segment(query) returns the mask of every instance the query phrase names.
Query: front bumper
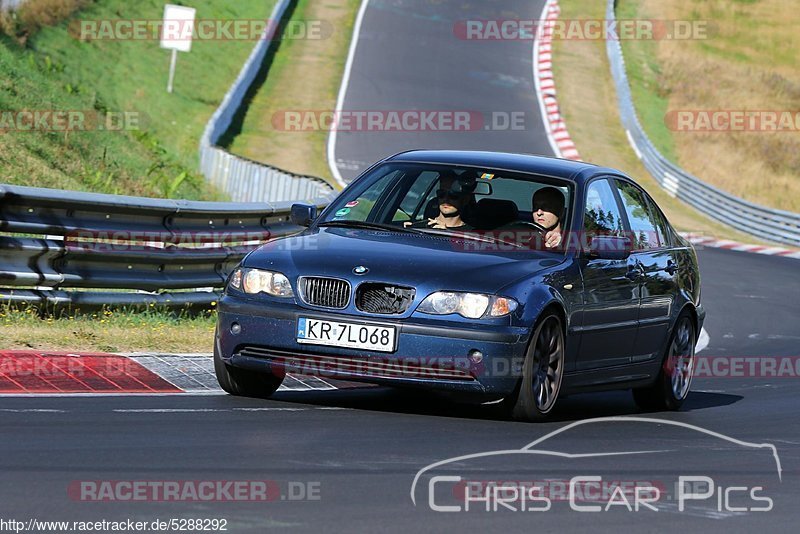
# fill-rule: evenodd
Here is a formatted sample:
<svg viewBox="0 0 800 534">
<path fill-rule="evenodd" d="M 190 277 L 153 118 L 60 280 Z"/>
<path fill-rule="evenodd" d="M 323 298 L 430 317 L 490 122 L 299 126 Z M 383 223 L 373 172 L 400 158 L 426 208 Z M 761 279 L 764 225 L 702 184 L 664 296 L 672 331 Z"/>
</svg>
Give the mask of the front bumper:
<svg viewBox="0 0 800 534">
<path fill-rule="evenodd" d="M 528 342 L 529 329 L 522 326 L 455 322 L 436 317 L 413 317 L 402 320 L 326 312 L 303 308 L 295 303 L 250 299 L 226 294 L 220 301 L 215 351 L 228 365 L 281 375 L 287 372 L 397 386 L 412 387 L 485 395 L 507 395 L 516 387 Z M 397 328 L 397 350 L 392 353 L 369 352 L 353 349 L 316 345 L 299 344 L 296 340 L 297 323 L 300 316 L 339 321 L 392 325 Z M 483 353 L 483 360 L 477 364 L 468 357 L 474 349 Z M 240 328 L 237 334 L 232 333 L 231 327 L 235 322 Z"/>
</svg>

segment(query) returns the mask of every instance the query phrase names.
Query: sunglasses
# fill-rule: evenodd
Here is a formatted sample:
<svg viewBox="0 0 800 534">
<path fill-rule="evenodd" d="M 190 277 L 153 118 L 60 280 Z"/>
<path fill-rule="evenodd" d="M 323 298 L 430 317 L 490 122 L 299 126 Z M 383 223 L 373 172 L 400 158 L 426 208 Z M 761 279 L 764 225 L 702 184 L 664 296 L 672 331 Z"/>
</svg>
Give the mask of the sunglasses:
<svg viewBox="0 0 800 534">
<path fill-rule="evenodd" d="M 556 214 L 559 210 L 559 208 L 548 203 L 544 202 L 540 202 L 533 205 L 533 213 L 540 209 L 545 212 Z"/>
<path fill-rule="evenodd" d="M 463 193 L 454 192 L 447 190 L 443 189 L 439 189 L 437 192 L 437 198 L 440 200 L 449 199 L 456 200 L 464 197 Z"/>
</svg>

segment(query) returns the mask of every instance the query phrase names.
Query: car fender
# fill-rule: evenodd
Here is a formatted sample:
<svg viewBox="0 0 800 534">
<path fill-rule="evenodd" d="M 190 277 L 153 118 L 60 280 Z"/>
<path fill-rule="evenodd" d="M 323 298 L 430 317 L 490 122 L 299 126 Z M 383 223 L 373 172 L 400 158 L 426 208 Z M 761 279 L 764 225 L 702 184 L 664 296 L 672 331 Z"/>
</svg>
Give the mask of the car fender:
<svg viewBox="0 0 800 534">
<path fill-rule="evenodd" d="M 515 315 L 515 323 L 528 329 L 529 333 L 528 342 L 533 332 L 533 329 L 544 310 L 552 306 L 556 306 L 561 314 L 567 328 L 569 315 L 567 311 L 569 305 L 562 294 L 553 287 L 542 282 L 538 276 L 522 281 L 514 282 L 512 290 L 507 292 L 517 296 L 519 300 L 519 307 Z"/>
<path fill-rule="evenodd" d="M 583 299 L 582 294 L 582 279 L 577 263 L 568 261 L 552 268 L 513 282 L 501 289 L 499 294 L 510 294 L 518 297 L 520 306 L 516 316 L 520 326 L 525 325 L 531 330 L 544 309 L 552 305 L 558 306 L 563 316 L 565 328 L 568 332 L 573 320 L 574 314 L 580 311 Z"/>
<path fill-rule="evenodd" d="M 513 294 L 518 297 L 520 306 L 515 317 L 515 322 L 520 326 L 525 326 L 530 334 L 526 340 L 529 344 L 534 327 L 544 311 L 552 307 L 558 310 L 563 322 L 566 346 L 565 361 L 565 368 L 568 372 L 574 367 L 577 354 L 578 342 L 569 335 L 574 322 L 578 322 L 583 303 L 582 282 L 579 270 L 575 262 L 567 265 L 561 264 L 558 268 L 537 274 L 515 282 L 505 287 L 501 293 Z"/>
</svg>

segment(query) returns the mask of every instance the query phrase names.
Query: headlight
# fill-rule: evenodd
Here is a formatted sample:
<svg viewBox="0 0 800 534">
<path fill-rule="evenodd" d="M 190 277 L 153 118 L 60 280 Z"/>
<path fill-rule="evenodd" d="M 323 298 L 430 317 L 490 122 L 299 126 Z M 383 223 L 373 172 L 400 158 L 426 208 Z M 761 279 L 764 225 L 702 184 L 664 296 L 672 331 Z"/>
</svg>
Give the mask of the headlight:
<svg viewBox="0 0 800 534">
<path fill-rule="evenodd" d="M 239 268 L 231 275 L 230 286 L 238 290 L 242 290 L 246 293 L 251 294 L 266 293 L 273 296 L 280 297 L 293 297 L 294 295 L 289 281 L 283 273 L 254 269 Z"/>
<path fill-rule="evenodd" d="M 473 293 L 437 292 L 428 296 L 420 305 L 417 310 L 423 313 L 442 315 L 457 313 L 467 318 L 478 319 L 487 314 L 491 317 L 501 317 L 512 313 L 517 307 L 517 302 L 513 299 Z"/>
</svg>

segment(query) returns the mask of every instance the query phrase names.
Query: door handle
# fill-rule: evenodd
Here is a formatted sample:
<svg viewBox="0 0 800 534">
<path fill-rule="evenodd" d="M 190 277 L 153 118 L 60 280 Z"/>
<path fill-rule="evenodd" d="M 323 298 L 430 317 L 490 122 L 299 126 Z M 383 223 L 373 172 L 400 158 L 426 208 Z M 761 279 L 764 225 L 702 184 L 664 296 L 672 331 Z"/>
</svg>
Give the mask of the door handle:
<svg viewBox="0 0 800 534">
<path fill-rule="evenodd" d="M 628 270 L 624 276 L 629 280 L 632 282 L 636 282 L 637 281 L 641 278 L 642 274 L 640 270 L 636 268 L 631 268 L 633 269 Z"/>
<path fill-rule="evenodd" d="M 661 269 L 671 275 L 674 275 L 678 268 L 677 264 L 671 260 L 667 260 L 667 265 L 665 268 Z"/>
<path fill-rule="evenodd" d="M 636 262 L 630 265 L 627 272 L 623 276 L 632 282 L 636 282 L 643 278 L 645 274 L 643 266 L 640 261 L 636 260 Z"/>
</svg>

